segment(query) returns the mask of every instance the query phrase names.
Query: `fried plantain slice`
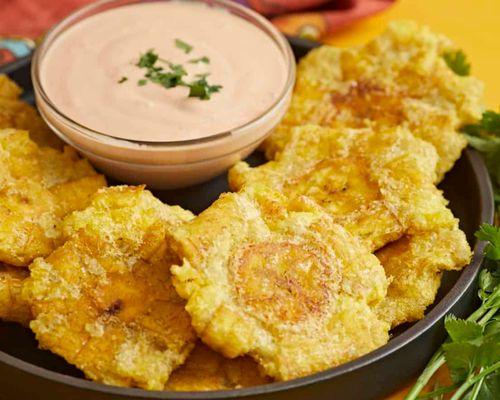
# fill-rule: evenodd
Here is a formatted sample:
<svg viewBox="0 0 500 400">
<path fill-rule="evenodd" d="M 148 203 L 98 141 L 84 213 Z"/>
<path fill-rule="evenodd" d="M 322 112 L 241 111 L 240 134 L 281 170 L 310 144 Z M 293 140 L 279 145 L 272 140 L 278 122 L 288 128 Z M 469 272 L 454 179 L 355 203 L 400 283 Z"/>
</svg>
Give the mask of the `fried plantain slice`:
<svg viewBox="0 0 500 400">
<path fill-rule="evenodd" d="M 99 189 L 106 186 L 106 181 L 103 175 L 93 175 L 65 183 L 58 184 L 50 188 L 50 192 L 56 199 L 58 206 L 60 215 L 67 215 L 76 210 L 82 210 L 89 204 L 92 197 Z"/>
<path fill-rule="evenodd" d="M 48 146 L 57 149 L 61 149 L 63 145 L 62 141 L 54 134 L 39 115 L 34 107 L 18 99 L 22 93 L 22 89 L 13 81 L 8 78 L 5 74 L 0 74 L 0 129 L 11 128 L 20 129 L 29 131 L 31 139 L 40 146 Z"/>
<path fill-rule="evenodd" d="M 320 371 L 358 357 L 384 344 L 388 339 L 388 325 L 377 317 L 370 307 L 385 297 L 387 283 L 383 269 L 374 256 L 355 238 L 320 210 L 302 211 L 300 201 L 295 205 L 287 204 L 284 197 L 269 188 L 253 186 L 236 193 L 223 194 L 215 203 L 196 218 L 174 232 L 172 244 L 183 261 L 182 265 L 172 267 L 174 285 L 181 296 L 188 300 L 186 308 L 192 318 L 192 324 L 203 341 L 229 358 L 250 354 L 262 367 L 266 374 L 279 380 L 286 380 Z"/>
<path fill-rule="evenodd" d="M 471 251 L 464 233 L 457 228 L 453 229 L 439 229 L 404 237 L 382 249 L 376 254 L 383 266 L 390 283 L 386 298 L 376 306 L 377 313 L 394 327 L 406 322 L 412 322 L 423 318 L 426 308 L 433 303 L 440 285 L 443 271 L 450 270 L 459 270 L 469 263 L 471 258 Z"/>
<path fill-rule="evenodd" d="M 446 207 L 447 202 L 433 184 L 437 159 L 435 149 L 429 144 L 415 137 L 403 129 L 386 129 L 381 131 L 325 128 L 312 125 L 293 128 L 289 142 L 275 160 L 253 169 L 243 162 L 238 163 L 229 171 L 229 185 L 234 191 L 249 185 L 266 185 L 280 191 L 292 202 L 303 195 L 312 206 L 318 206 L 333 217 L 336 222 L 342 225 L 351 233 L 361 238 L 371 250 L 375 250 L 400 237 L 406 232 L 415 232 L 445 226 L 453 226 L 456 222 L 452 214 Z"/>
<path fill-rule="evenodd" d="M 394 127 L 399 126 L 407 128 L 417 137 L 429 142 L 436 148 L 439 158 L 436 171 L 438 181 L 452 167 L 466 145 L 466 140 L 458 131 L 461 126 L 479 120 L 483 109 L 482 100 L 483 84 L 474 77 L 457 75 L 448 66 L 443 57 L 444 53 L 456 51 L 456 47 L 445 37 L 431 32 L 428 27 L 421 27 L 410 21 L 391 22 L 383 34 L 365 46 L 346 49 L 324 46 L 310 52 L 299 64 L 296 86 L 291 106 L 281 125 L 263 146 L 268 157 L 273 159 L 290 139 L 289 127 L 310 123 L 333 127 Z"/>
<path fill-rule="evenodd" d="M 0 156 L 3 163 L 7 166 L 11 176 L 16 179 L 26 177 L 41 183 L 45 187 L 49 188 L 58 184 L 76 180 L 85 177 L 96 175 L 96 173 L 88 161 L 79 157 L 74 149 L 67 146 L 64 147 L 63 151 L 59 151 L 48 147 L 39 147 L 36 143 L 32 141 L 27 131 L 12 129 L 4 129 L 0 131 Z"/>
<path fill-rule="evenodd" d="M 22 90 L 19 85 L 8 77 L 6 74 L 0 74 L 0 98 L 9 99 L 17 99 L 22 95 Z"/>
<path fill-rule="evenodd" d="M 32 316 L 29 305 L 22 297 L 22 287 L 29 274 L 27 270 L 13 267 L 0 263 L 0 319 L 8 321 L 17 322 L 27 326 L 31 320 Z"/>
<path fill-rule="evenodd" d="M 183 363 L 194 345 L 196 338 L 182 300 L 173 289 L 169 268 L 177 259 L 166 244 L 165 237 L 168 232 L 193 217 L 190 212 L 163 204 L 142 187 L 118 186 L 100 190 L 86 209 L 72 214 L 64 222 L 65 243 L 45 259 L 39 258 L 30 265 L 31 275 L 24 285 L 23 296 L 30 304 L 35 318 L 30 325 L 42 348 L 51 350 L 79 368 L 91 379 L 108 384 L 161 390 L 173 369 Z"/>
<path fill-rule="evenodd" d="M 27 266 L 31 260 L 40 255 L 48 254 L 54 249 L 59 233 L 57 225 L 62 219 L 55 199 L 48 190 L 42 187 L 39 183 L 24 178 L 0 183 L 0 261 L 18 266 Z"/>
<path fill-rule="evenodd" d="M 10 129 L 0 130 L 0 262 L 18 266 L 27 266 L 35 257 L 48 255 L 58 245 L 61 233 L 59 226 L 64 216 L 73 211 L 84 208 L 97 189 L 107 185 L 104 177 L 97 174 L 87 161 L 79 158 L 74 151 L 68 147 L 62 152 L 49 148 L 39 148 L 29 137 L 27 132 Z"/>
<path fill-rule="evenodd" d="M 270 383 L 271 379 L 265 376 L 260 372 L 258 364 L 248 356 L 231 359 L 226 358 L 200 342 L 199 342 L 192 351 L 185 364 L 173 372 L 168 381 L 165 390 L 182 391 L 206 391 L 235 389 L 260 385 Z"/>
</svg>

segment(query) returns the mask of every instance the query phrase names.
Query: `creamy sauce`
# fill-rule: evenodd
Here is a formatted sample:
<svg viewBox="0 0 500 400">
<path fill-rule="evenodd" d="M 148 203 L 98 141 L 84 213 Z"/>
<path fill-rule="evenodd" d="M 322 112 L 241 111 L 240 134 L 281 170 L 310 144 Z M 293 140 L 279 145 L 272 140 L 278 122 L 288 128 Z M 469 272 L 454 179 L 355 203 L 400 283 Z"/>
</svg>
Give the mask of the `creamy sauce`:
<svg viewBox="0 0 500 400">
<path fill-rule="evenodd" d="M 53 104 L 65 115 L 87 128 L 119 138 L 152 142 L 197 139 L 234 129 L 260 116 L 277 100 L 284 89 L 287 76 L 286 62 L 278 46 L 264 33 L 252 24 L 225 11 L 196 2 L 172 1 L 129 5 L 109 10 L 83 20 L 62 33 L 49 48 L 41 61 L 40 74 L 42 87 Z M 177 64 L 183 64 L 188 72 L 187 80 L 194 80 L 196 75 L 210 73 L 207 79 L 210 84 L 222 85 L 222 89 L 208 100 L 188 97 L 189 89 L 185 87 L 167 89 L 151 82 L 141 87 L 137 82 L 144 77 L 145 70 L 135 66 L 141 54 L 152 48 L 162 58 Z M 193 46 L 192 50 L 188 55 L 174 44 L 177 38 Z M 188 63 L 191 59 L 209 57 L 210 63 Z M 128 77 L 127 81 L 118 83 L 122 77 Z"/>
</svg>

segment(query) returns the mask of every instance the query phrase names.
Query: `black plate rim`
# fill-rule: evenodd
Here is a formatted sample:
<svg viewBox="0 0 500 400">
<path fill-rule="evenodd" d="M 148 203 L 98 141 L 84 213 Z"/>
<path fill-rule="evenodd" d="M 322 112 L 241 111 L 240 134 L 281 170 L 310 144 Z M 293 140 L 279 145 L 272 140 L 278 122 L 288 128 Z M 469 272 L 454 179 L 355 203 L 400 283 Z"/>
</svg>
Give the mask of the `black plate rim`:
<svg viewBox="0 0 500 400">
<path fill-rule="evenodd" d="M 388 356 L 408 345 L 429 330 L 445 316 L 461 298 L 464 293 L 474 284 L 483 259 L 483 251 L 485 244 L 481 242 L 477 242 L 474 247 L 474 257 L 470 264 L 464 269 L 454 285 L 438 304 L 422 319 L 380 348 L 357 359 L 337 367 L 305 377 L 283 382 L 279 382 L 242 389 L 218 391 L 196 392 L 151 391 L 133 388 L 125 388 L 106 385 L 52 371 L 27 362 L 0 351 L 0 362 L 28 373 L 56 382 L 93 392 L 98 392 L 121 396 L 127 398 L 197 400 L 224 399 L 231 399 L 272 393 L 315 384 L 322 381 L 328 380 L 364 367 Z M 474 149 L 466 148 L 462 156 L 467 158 L 471 166 L 478 186 L 479 196 L 482 200 L 481 207 L 481 223 L 492 223 L 494 218 L 494 211 L 493 192 L 487 169 L 480 155 Z M 10 73 L 30 63 L 30 57 L 26 57 L 5 68 L 0 68 L 0 73 Z M 302 39 L 290 38 L 291 44 L 307 51 L 317 46 L 317 43 Z"/>
</svg>

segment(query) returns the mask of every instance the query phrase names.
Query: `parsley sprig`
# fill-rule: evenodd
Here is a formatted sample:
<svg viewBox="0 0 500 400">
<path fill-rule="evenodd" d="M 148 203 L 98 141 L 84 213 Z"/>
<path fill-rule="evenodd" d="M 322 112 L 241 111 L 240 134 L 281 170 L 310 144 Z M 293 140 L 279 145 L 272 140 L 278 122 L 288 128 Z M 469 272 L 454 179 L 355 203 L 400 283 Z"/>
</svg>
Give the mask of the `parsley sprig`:
<svg viewBox="0 0 500 400">
<path fill-rule="evenodd" d="M 461 50 L 457 50 L 459 51 L 446 52 L 442 55 L 445 61 L 449 68 L 453 70 L 457 75 L 462 76 L 468 76 L 470 72 L 470 65 L 467 61 L 466 54 Z"/>
<path fill-rule="evenodd" d="M 175 39 L 175 43 L 176 47 L 182 50 L 187 54 L 189 54 L 193 49 L 193 47 L 191 45 L 180 39 Z"/>
<path fill-rule="evenodd" d="M 192 82 L 189 86 L 190 90 L 189 97 L 197 97 L 203 100 L 208 100 L 213 93 L 219 92 L 222 87 L 221 85 L 209 85 L 206 79 L 206 76 L 202 76 L 196 81 Z"/>
<path fill-rule="evenodd" d="M 485 111 L 482 116 L 482 119 L 476 124 L 465 125 L 462 129 L 470 145 L 481 153 L 484 158 L 491 177 L 494 191 L 495 200 L 497 207 L 497 212 L 500 211 L 500 113 L 492 111 Z"/>
<path fill-rule="evenodd" d="M 436 398 L 445 393 L 455 391 L 450 400 L 491 400 L 496 399 L 500 389 L 500 240 L 500 229 L 491 225 L 483 224 L 475 236 L 480 240 L 488 241 L 485 250 L 486 264 L 479 276 L 479 290 L 478 294 L 482 305 L 466 319 L 458 319 L 453 316 L 448 316 L 445 321 L 445 327 L 449 338 L 434 355 L 417 381 L 404 400 L 411 400 L 427 398 Z M 450 370 L 453 384 L 447 387 L 437 389 L 420 397 L 418 396 L 434 374 L 445 362 Z"/>
<path fill-rule="evenodd" d="M 207 80 L 208 74 L 199 75 L 196 80 L 190 82 L 186 82 L 185 78 L 187 74 L 186 70 L 183 65 L 175 64 L 163 59 L 152 49 L 151 49 L 141 55 L 135 66 L 146 70 L 144 78 L 138 81 L 138 86 L 144 86 L 148 81 L 162 86 L 167 89 L 182 86 L 189 88 L 189 97 L 195 97 L 204 100 L 209 100 L 212 94 L 219 92 L 222 87 L 221 85 L 212 85 Z"/>
<path fill-rule="evenodd" d="M 201 63 L 208 64 L 210 63 L 210 59 L 207 56 L 203 56 L 203 57 L 192 59 L 187 62 L 194 64 L 197 63 Z"/>
</svg>

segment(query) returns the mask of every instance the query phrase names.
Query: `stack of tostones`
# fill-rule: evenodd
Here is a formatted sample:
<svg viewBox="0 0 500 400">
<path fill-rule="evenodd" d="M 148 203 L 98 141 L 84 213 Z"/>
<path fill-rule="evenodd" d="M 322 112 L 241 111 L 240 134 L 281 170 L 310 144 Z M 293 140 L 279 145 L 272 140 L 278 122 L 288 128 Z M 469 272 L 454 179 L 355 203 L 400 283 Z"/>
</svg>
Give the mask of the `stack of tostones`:
<svg viewBox="0 0 500 400">
<path fill-rule="evenodd" d="M 30 325 L 42 347 L 57 353 L 79 368 L 91 379 L 109 384 L 159 390 L 163 388 L 172 370 L 183 363 L 194 345 L 196 338 L 182 300 L 172 286 L 169 266 L 178 259 L 170 250 L 165 239 L 174 228 L 192 218 L 192 214 L 178 207 L 170 207 L 162 203 L 141 187 L 117 187 L 99 190 L 86 210 L 74 213 L 64 221 L 65 243 L 46 258 L 37 258 L 30 267 L 31 275 L 24 285 L 23 296 L 30 303 L 34 318 Z"/>
<path fill-rule="evenodd" d="M 251 355 L 269 376 L 281 380 L 304 376 L 352 360 L 381 346 L 388 341 L 388 324 L 380 319 L 372 308 L 385 297 L 387 283 L 383 268 L 375 257 L 354 237 L 321 210 L 303 210 L 300 201 L 290 205 L 284 196 L 266 187 L 253 186 L 232 194 L 224 194 L 210 207 L 193 220 L 182 226 L 174 232 L 172 245 L 183 261 L 182 265 L 172 267 L 174 284 L 179 294 L 187 300 L 186 309 L 191 316 L 193 327 L 204 342 L 227 357 Z"/>
<path fill-rule="evenodd" d="M 29 131 L 31 139 L 40 146 L 45 146 L 60 149 L 63 147 L 63 143 L 49 128 L 38 114 L 35 108 L 19 99 L 22 93 L 22 89 L 13 81 L 9 79 L 6 75 L 0 73 L 0 129 L 11 128 Z"/>
<path fill-rule="evenodd" d="M 296 87 L 291 106 L 281 125 L 263 146 L 269 158 L 274 158 L 290 140 L 290 127 L 311 123 L 329 127 L 372 128 L 401 126 L 410 130 L 416 136 L 432 144 L 438 153 L 437 177 L 439 181 L 453 165 L 466 145 L 466 140 L 457 130 L 463 125 L 480 119 L 482 111 L 482 84 L 474 77 L 456 75 L 447 64 L 443 56 L 458 50 L 446 37 L 432 33 L 429 28 L 419 26 L 412 22 L 392 22 L 383 34 L 363 47 L 341 49 L 330 46 L 323 46 L 310 52 L 299 64 Z"/>
<path fill-rule="evenodd" d="M 433 303 L 440 284 L 443 271 L 461 269 L 470 261 L 471 253 L 465 237 L 440 191 L 434 186 L 453 165 L 467 143 L 459 131 L 462 125 L 477 121 L 481 115 L 482 85 L 476 78 L 456 74 L 447 63 L 445 56 L 458 50 L 448 39 L 410 22 L 393 22 L 385 33 L 364 47 L 345 49 L 323 46 L 313 51 L 301 61 L 298 69 L 297 82 L 292 104 L 282 123 L 262 146 L 271 162 L 257 168 L 251 168 L 245 163 L 238 163 L 229 174 L 230 185 L 234 191 L 247 186 L 264 184 L 285 193 L 291 203 L 304 194 L 310 206 L 324 210 L 351 233 L 359 237 L 378 256 L 384 267 L 390 283 L 387 296 L 376 308 L 378 315 L 393 326 L 423 318 L 426 307 Z"/>
<path fill-rule="evenodd" d="M 432 229 L 439 226 L 454 226 L 455 220 L 446 206 L 446 201 L 433 184 L 437 156 L 433 146 L 415 137 L 402 128 L 385 129 L 377 132 L 368 129 L 360 130 L 331 129 L 314 126 L 292 128 L 289 142 L 276 159 L 256 168 L 251 168 L 244 162 L 239 163 L 230 171 L 229 182 L 232 190 L 238 190 L 245 186 L 265 184 L 285 194 L 290 202 L 303 195 L 312 206 L 320 207 L 353 234 L 361 238 L 372 251 L 376 250 L 406 233 Z"/>
<path fill-rule="evenodd" d="M 198 343 L 193 350 L 183 366 L 173 372 L 168 381 L 165 390 L 182 391 L 201 391 L 228 390 L 260 385 L 270 383 L 271 379 L 265 376 L 260 372 L 258 364 L 254 360 L 249 357 L 241 357 L 229 359 L 211 349 L 202 343 Z"/>
<path fill-rule="evenodd" d="M 61 143 L 45 124 L 34 108 L 19 100 L 21 89 L 4 75 L 0 75 L 0 262 L 1 268 L 0 291 L 2 298 L 0 306 L 0 318 L 27 324 L 31 316 L 27 305 L 20 296 L 23 281 L 28 275 L 27 267 L 36 257 L 49 255 L 61 242 L 61 231 L 60 226 L 64 217 L 73 211 L 85 208 L 94 192 L 107 184 L 104 177 L 97 174 L 87 161 L 79 158 L 74 150 L 68 147 L 63 148 Z"/>
<path fill-rule="evenodd" d="M 394 327 L 403 323 L 416 321 L 424 317 L 424 313 L 427 307 L 433 303 L 441 283 L 443 271 L 452 270 L 459 270 L 469 263 L 472 255 L 464 233 L 455 225 L 451 228 L 440 228 L 406 236 L 388 245 L 376 253 L 385 270 L 387 276 L 390 281 L 387 296 L 377 307 L 377 313 Z"/>
<path fill-rule="evenodd" d="M 332 216 L 335 221 L 361 240 L 372 251 L 380 250 L 377 254 L 384 267 L 390 283 L 387 296 L 376 308 L 378 315 L 393 326 L 422 318 L 426 307 L 433 303 L 441 281 L 442 271 L 460 269 L 470 261 L 471 252 L 464 234 L 458 229 L 458 221 L 447 207 L 447 202 L 440 191 L 434 186 L 435 170 L 438 158 L 434 147 L 401 128 L 359 129 L 323 128 L 318 126 L 307 125 L 291 129 L 289 141 L 274 160 L 253 169 L 243 162 L 239 163 L 230 171 L 229 180 L 232 190 L 265 185 L 283 193 L 291 204 L 300 201 L 313 209 L 318 208 Z"/>
<path fill-rule="evenodd" d="M 49 255 L 58 244 L 60 239 L 60 224 L 64 216 L 75 210 L 84 208 L 97 189 L 106 185 L 104 177 L 97 174 L 87 161 L 79 158 L 73 149 L 65 147 L 63 152 L 47 147 L 39 147 L 28 137 L 28 132 L 11 129 L 0 130 L 0 262 L 18 266 L 27 266 L 36 257 Z"/>
<path fill-rule="evenodd" d="M 469 262 L 472 252 L 441 191 L 435 185 L 455 163 L 466 143 L 458 128 L 481 117 L 481 84 L 473 78 L 456 75 L 442 56 L 457 49 L 446 39 L 411 23 L 393 23 L 385 33 L 364 47 L 341 50 L 326 46 L 313 51 L 300 63 L 295 93 L 288 115 L 263 146 L 270 162 L 254 168 L 241 161 L 228 173 L 232 193 L 226 193 L 197 217 L 178 207 L 166 206 L 142 187 L 118 186 L 104 189 L 105 179 L 68 147 L 62 147 L 32 108 L 19 100 L 20 88 L 0 74 L 0 130 L 0 151 L 0 318 L 30 325 L 42 348 L 51 350 L 82 370 L 88 378 L 108 384 L 157 390 L 197 391 L 234 389 L 305 376 L 353 360 L 387 343 L 391 327 L 422 318 L 427 307 L 434 302 L 444 270 L 459 270 Z"/>
<path fill-rule="evenodd" d="M 0 318 L 10 321 L 17 322 L 23 325 L 28 326 L 32 318 L 31 311 L 27 302 L 22 297 L 22 289 L 25 281 L 29 274 L 27 269 L 10 266 L 0 263 Z"/>
</svg>

